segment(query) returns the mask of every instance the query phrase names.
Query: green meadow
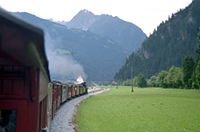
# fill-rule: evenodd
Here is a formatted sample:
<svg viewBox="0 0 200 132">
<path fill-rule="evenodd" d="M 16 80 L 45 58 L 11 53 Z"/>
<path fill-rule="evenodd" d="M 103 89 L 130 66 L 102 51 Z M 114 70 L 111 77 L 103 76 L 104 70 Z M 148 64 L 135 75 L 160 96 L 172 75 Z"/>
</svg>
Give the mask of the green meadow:
<svg viewBox="0 0 200 132">
<path fill-rule="evenodd" d="M 92 96 L 81 102 L 81 104 L 79 105 L 77 114 L 75 115 L 76 129 L 79 132 L 134 132 L 132 131 L 139 132 L 196 132 L 200 132 L 200 90 L 187 90 L 173 89 L 151 88 L 134 88 L 134 92 L 131 92 L 131 87 L 126 87 L 120 86 L 117 90 L 116 87 L 107 87 L 111 89 L 111 90 L 98 95 Z"/>
</svg>

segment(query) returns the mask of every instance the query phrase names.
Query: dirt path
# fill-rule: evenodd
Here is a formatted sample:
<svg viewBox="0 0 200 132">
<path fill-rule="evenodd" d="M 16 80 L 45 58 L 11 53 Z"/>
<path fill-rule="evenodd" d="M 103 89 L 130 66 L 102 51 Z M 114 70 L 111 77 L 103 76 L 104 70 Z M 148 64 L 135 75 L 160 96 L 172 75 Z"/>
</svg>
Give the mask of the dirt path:
<svg viewBox="0 0 200 132">
<path fill-rule="evenodd" d="M 61 107 L 57 110 L 55 115 L 54 118 L 51 123 L 51 127 L 50 132 L 75 132 L 74 127 L 75 127 L 72 122 L 73 116 L 73 115 L 76 111 L 76 106 L 83 100 L 87 98 L 92 95 L 99 94 L 106 91 L 111 90 L 109 89 L 105 89 L 97 92 L 86 94 L 88 95 L 81 96 L 77 98 L 71 100 L 67 102 L 66 102 L 60 106 Z"/>
</svg>

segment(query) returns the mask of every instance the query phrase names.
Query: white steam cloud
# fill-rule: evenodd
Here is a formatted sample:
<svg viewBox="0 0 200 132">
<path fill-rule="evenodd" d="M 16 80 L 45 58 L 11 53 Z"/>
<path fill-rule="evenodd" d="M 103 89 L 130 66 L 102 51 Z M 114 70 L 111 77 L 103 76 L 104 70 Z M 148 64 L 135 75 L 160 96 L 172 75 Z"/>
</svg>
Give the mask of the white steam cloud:
<svg viewBox="0 0 200 132">
<path fill-rule="evenodd" d="M 83 67 L 78 63 L 70 56 L 60 56 L 55 54 L 57 53 L 51 52 L 49 53 L 48 54 L 49 64 L 50 74 L 55 76 L 59 78 L 62 78 L 62 80 L 73 79 L 71 78 L 77 79 L 81 75 L 85 82 L 87 77 L 87 76 L 84 71 Z"/>
<path fill-rule="evenodd" d="M 82 77 L 85 82 L 87 78 L 86 72 L 85 74 L 83 67 L 78 63 L 78 62 L 74 60 L 72 56 L 68 55 L 65 55 L 57 54 L 55 50 L 55 40 L 51 39 L 51 37 L 47 34 L 46 33 L 45 40 L 46 44 L 45 45 L 46 49 L 47 57 L 49 61 L 49 67 L 51 78 L 51 79 L 56 80 L 54 79 L 59 79 L 61 81 L 65 81 L 73 79 L 75 79 L 75 80 L 80 76 Z M 56 42 L 58 43 L 59 41 L 57 40 Z"/>
</svg>

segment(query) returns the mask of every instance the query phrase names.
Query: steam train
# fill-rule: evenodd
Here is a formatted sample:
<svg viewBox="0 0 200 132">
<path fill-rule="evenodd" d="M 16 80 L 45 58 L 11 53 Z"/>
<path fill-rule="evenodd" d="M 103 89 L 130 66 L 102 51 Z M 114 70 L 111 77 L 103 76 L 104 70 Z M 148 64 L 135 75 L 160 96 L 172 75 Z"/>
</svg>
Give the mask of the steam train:
<svg viewBox="0 0 200 132">
<path fill-rule="evenodd" d="M 64 83 L 57 81 L 51 81 L 48 68 L 48 63 L 44 47 L 44 34 L 42 30 L 18 18 L 0 8 L 0 132 L 35 132 L 48 131 L 47 128 L 49 129 L 52 120 L 56 111 L 62 103 L 71 98 L 87 93 L 86 82 L 79 84 L 75 85 Z"/>
</svg>

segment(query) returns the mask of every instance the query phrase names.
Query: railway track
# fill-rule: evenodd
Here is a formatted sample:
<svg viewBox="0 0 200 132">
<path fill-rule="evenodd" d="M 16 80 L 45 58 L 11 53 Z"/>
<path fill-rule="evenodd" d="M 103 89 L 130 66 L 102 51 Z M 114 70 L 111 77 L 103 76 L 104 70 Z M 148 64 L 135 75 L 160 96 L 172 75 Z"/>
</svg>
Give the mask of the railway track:
<svg viewBox="0 0 200 132">
<path fill-rule="evenodd" d="M 74 128 L 75 126 L 72 121 L 73 117 L 73 115 L 76 111 L 78 109 L 76 109 L 77 107 L 75 106 L 79 105 L 80 102 L 85 99 L 91 96 L 92 95 L 99 94 L 106 91 L 111 90 L 109 89 L 106 89 L 99 91 L 87 94 L 88 95 L 84 95 L 68 101 L 61 105 L 61 107 L 57 110 L 53 120 L 52 120 L 50 132 L 75 132 Z"/>
</svg>

